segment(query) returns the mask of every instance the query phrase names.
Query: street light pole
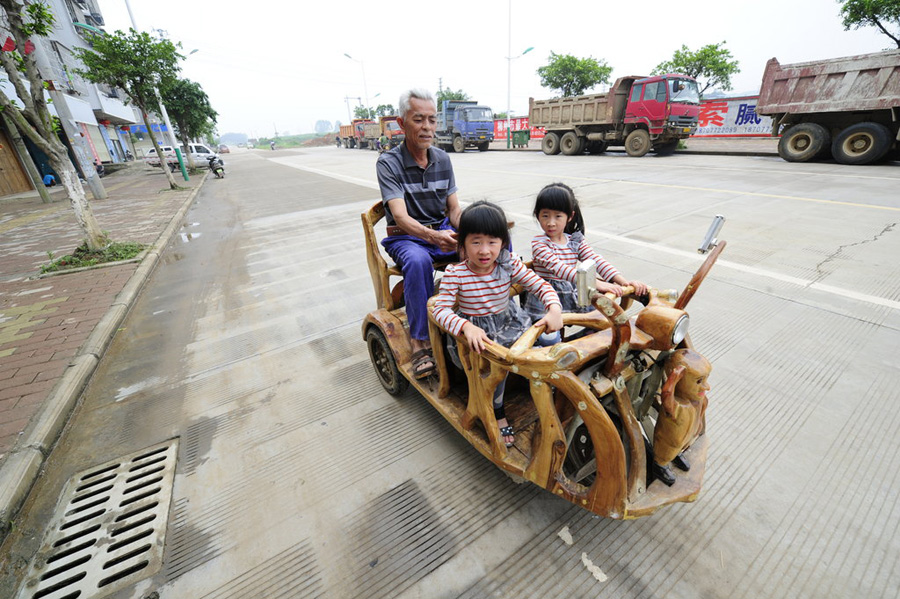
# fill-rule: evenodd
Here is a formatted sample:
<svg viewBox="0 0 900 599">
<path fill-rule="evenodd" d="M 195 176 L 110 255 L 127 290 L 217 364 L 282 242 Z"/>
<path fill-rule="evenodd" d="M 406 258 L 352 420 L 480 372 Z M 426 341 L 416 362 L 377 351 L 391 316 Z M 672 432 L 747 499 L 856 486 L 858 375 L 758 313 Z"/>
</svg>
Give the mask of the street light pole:
<svg viewBox="0 0 900 599">
<path fill-rule="evenodd" d="M 364 61 L 355 59 L 347 53 L 344 53 L 344 56 L 354 61 L 359 63 L 361 67 L 364 87 L 364 94 L 366 102 L 366 106 L 365 107 L 367 111 L 369 108 L 369 100 L 367 92 L 367 87 L 364 66 Z"/>
<path fill-rule="evenodd" d="M 173 129 L 167 112 L 162 100 L 157 86 L 154 86 L 154 91 L 158 101 L 164 121 L 166 125 L 169 139 L 174 150 L 180 166 L 184 180 L 188 182 L 189 178 L 184 165 L 184 160 L 180 150 L 179 144 L 175 138 Z M 132 28 L 137 32 L 138 30 L 129 0 L 124 0 L 132 23 Z M 161 148 L 157 148 L 156 150 L 161 158 L 161 168 L 166 168 Z"/>
<path fill-rule="evenodd" d="M 511 23 L 512 9 L 511 11 L 512 0 L 509 0 L 508 37 L 508 56 L 506 57 L 508 61 L 508 84 L 507 121 L 506 129 L 507 143 L 507 149 L 511 148 L 511 138 L 512 134 L 511 129 L 511 66 L 512 60 L 522 57 L 533 49 L 533 47 L 529 47 L 520 54 L 516 56 L 512 56 L 511 49 Z"/>
</svg>

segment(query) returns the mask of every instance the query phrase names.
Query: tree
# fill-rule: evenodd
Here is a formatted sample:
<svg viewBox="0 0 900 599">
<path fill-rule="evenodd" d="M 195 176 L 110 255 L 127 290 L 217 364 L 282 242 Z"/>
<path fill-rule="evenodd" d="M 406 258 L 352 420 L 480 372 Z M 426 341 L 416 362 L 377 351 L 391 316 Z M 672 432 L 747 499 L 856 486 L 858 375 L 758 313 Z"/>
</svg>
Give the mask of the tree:
<svg viewBox="0 0 900 599">
<path fill-rule="evenodd" d="M 325 120 L 318 120 L 315 125 L 315 132 L 320 135 L 327 133 L 332 131 L 332 122 Z"/>
<path fill-rule="evenodd" d="M 207 95 L 199 84 L 186 79 L 167 80 L 160 91 L 168 113 L 181 141 L 191 169 L 196 168 L 193 158 L 188 145 L 191 140 L 200 138 L 205 133 L 209 133 L 209 125 L 214 126 L 218 113 L 212 108 Z"/>
<path fill-rule="evenodd" d="M 107 241 L 93 215 L 75 167 L 68 156 L 67 149 L 58 136 L 59 122 L 50 114 L 44 94 L 45 86 L 39 70 L 33 44 L 30 38 L 38 36 L 45 37 L 53 30 L 55 19 L 46 4 L 35 2 L 22 6 L 18 0 L 0 0 L 5 22 L 4 26 L 13 37 L 16 47 L 23 51 L 0 51 L 0 63 L 15 91 L 18 101 L 0 91 L 0 108 L 6 117 L 14 123 L 16 128 L 45 153 L 51 166 L 60 178 L 60 183 L 66 191 L 83 236 L 84 244 L 92 251 L 102 249 Z"/>
<path fill-rule="evenodd" d="M 732 90 L 731 76 L 740 72 L 738 61 L 734 60 L 729 50 L 724 47 L 726 41 L 716 44 L 709 44 L 694 52 L 685 45 L 675 52 L 672 59 L 658 64 L 652 71 L 653 75 L 672 73 L 684 74 L 692 77 L 698 81 L 698 85 L 701 96 L 709 87 Z"/>
<path fill-rule="evenodd" d="M 93 35 L 90 39 L 92 50 L 76 49 L 76 53 L 87 68 L 79 73 L 91 82 L 102 83 L 123 89 L 140 111 L 154 148 L 161 148 L 149 122 L 148 111 L 160 112 L 156 92 L 157 85 L 163 87 L 176 78 L 179 69 L 177 61 L 185 57 L 178 53 L 176 46 L 166 39 L 156 40 L 146 33 L 139 33 L 130 28 L 127 34 L 119 30 L 110 35 Z M 162 156 L 161 167 L 167 178 L 171 189 L 179 189 Z M 16 0 L 1 0 L 5 2 Z"/>
<path fill-rule="evenodd" d="M 888 37 L 900 48 L 900 0 L 839 0 L 842 6 L 840 12 L 842 17 L 845 30 L 869 26 L 877 27 L 882 33 Z M 897 31 L 891 32 L 888 28 L 891 27 Z"/>
<path fill-rule="evenodd" d="M 455 91 L 449 88 L 439 90 L 436 96 L 437 108 L 440 109 L 444 100 L 455 101 L 467 101 L 470 99 L 468 95 L 460 89 Z"/>
<path fill-rule="evenodd" d="M 548 64 L 537 69 L 537 73 L 540 77 L 542 86 L 558 91 L 562 97 L 582 95 L 585 91 L 603 83 L 608 83 L 613 69 L 603 60 L 597 60 L 591 57 L 580 59 L 571 55 L 561 55 L 551 52 Z"/>
<path fill-rule="evenodd" d="M 375 114 L 380 117 L 383 116 L 390 116 L 395 114 L 395 110 L 392 104 L 383 104 L 378 106 L 375 110 Z"/>
<path fill-rule="evenodd" d="M 362 106 L 356 106 L 354 109 L 354 118 L 361 119 L 371 119 L 375 117 L 375 112 L 373 109 Z"/>
</svg>

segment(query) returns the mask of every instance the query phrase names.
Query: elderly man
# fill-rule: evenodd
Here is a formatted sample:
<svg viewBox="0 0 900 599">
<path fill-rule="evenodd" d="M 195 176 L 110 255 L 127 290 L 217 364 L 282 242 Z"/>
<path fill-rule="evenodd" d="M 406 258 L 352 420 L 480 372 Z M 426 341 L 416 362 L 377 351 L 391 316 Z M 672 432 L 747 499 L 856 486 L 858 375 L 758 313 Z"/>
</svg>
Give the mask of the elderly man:
<svg viewBox="0 0 900 599">
<path fill-rule="evenodd" d="M 455 230 L 461 213 L 452 166 L 446 152 L 432 145 L 437 119 L 436 105 L 432 95 L 425 90 L 411 89 L 400 96 L 398 123 L 405 135 L 404 143 L 381 155 L 377 163 L 377 175 L 386 213 L 388 235 L 381 244 L 402 270 L 404 277 L 404 296 L 413 349 L 413 373 L 416 378 L 423 378 L 433 373 L 435 365 L 429 341 L 426 302 L 433 293 L 433 262 L 456 260 L 457 243 Z"/>
</svg>

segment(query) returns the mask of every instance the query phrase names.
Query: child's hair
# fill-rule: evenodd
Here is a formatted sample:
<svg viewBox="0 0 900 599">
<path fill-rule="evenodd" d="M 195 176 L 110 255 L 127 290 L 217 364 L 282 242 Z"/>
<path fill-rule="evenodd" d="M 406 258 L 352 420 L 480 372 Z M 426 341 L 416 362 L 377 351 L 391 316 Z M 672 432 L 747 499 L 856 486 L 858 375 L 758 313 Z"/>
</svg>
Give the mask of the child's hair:
<svg viewBox="0 0 900 599">
<path fill-rule="evenodd" d="M 585 233 L 585 228 L 580 208 L 573 191 L 568 185 L 557 181 L 546 186 L 537 194 L 533 215 L 537 219 L 540 211 L 545 209 L 564 213 L 568 215 L 575 214 L 568 222 L 564 232 L 570 234 L 577 232 Z"/>
<path fill-rule="evenodd" d="M 500 207 L 487 201 L 481 200 L 470 205 L 463 210 L 460 217 L 458 231 L 458 247 L 463 250 L 465 240 L 468 235 L 482 234 L 502 239 L 504 249 L 511 247 L 507 220 L 504 212 Z"/>
</svg>

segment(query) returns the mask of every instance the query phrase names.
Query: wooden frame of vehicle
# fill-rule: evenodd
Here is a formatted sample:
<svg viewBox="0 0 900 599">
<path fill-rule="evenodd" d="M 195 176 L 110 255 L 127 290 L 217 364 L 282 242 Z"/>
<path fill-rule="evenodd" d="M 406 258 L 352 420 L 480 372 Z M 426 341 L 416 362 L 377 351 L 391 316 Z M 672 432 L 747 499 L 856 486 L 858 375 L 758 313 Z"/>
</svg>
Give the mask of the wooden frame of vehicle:
<svg viewBox="0 0 900 599">
<path fill-rule="evenodd" d="M 430 316 L 429 333 L 436 365 L 436 376 L 416 381 L 411 364 L 412 349 L 402 301 L 402 280 L 391 290 L 390 277 L 402 277 L 400 270 L 388 264 L 380 252 L 375 226 L 385 215 L 380 202 L 362 215 L 369 266 L 378 306 L 362 322 L 362 333 L 381 384 L 393 395 L 403 394 L 410 382 L 472 446 L 499 467 L 601 516 L 626 519 L 648 515 L 666 504 L 695 501 L 701 488 L 708 446 L 704 415 L 697 438 L 681 455 L 689 470 L 679 470 L 671 487 L 651 475 L 653 430 L 661 409 L 660 397 L 666 381 L 666 363 L 676 350 L 693 348 L 686 331 L 688 317 L 684 309 L 726 244 L 714 239 L 723 219 L 718 216 L 700 250 L 712 250 L 683 293 L 651 290 L 647 304 L 637 311 L 630 296 L 618 302 L 593 290 L 594 274 L 591 264 L 581 270 L 580 296 L 590 298 L 594 312 L 563 315 L 566 326 L 585 328 L 587 333 L 549 347 L 532 347 L 543 329 L 531 327 L 509 348 L 490 343 L 482 354 L 469 351 L 464 337 L 456 337 L 462 372 L 446 356 L 445 339 L 448 333 Z M 505 447 L 492 406 L 493 389 L 508 375 L 504 401 L 507 418 L 516 430 L 514 447 Z"/>
</svg>

